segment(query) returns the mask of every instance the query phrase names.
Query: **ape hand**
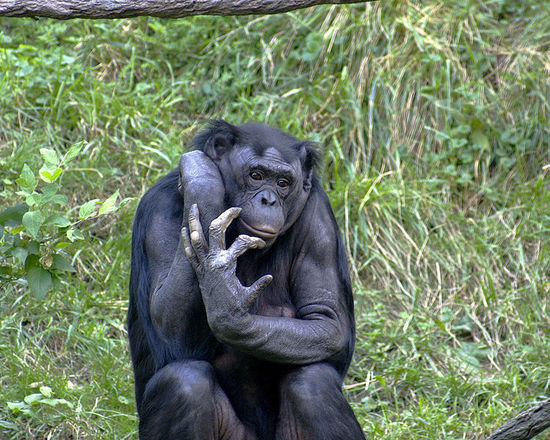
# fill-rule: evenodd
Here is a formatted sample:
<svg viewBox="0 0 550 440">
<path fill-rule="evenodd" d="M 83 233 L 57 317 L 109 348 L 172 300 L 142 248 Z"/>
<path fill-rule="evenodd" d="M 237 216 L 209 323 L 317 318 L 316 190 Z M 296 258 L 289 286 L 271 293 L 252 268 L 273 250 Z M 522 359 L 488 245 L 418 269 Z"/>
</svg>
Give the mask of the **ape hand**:
<svg viewBox="0 0 550 440">
<path fill-rule="evenodd" d="M 182 236 L 186 255 L 196 272 L 209 325 L 211 329 L 217 337 L 224 340 L 224 333 L 239 330 L 234 327 L 243 322 L 243 317 L 248 314 L 248 310 L 259 294 L 272 280 L 272 275 L 264 275 L 248 288 L 242 285 L 236 275 L 237 258 L 250 249 L 262 249 L 266 244 L 261 238 L 244 235 L 239 235 L 232 245 L 226 250 L 225 233 L 229 225 L 240 214 L 241 208 L 230 208 L 224 212 L 209 225 L 209 244 L 205 238 L 199 218 L 199 211 L 196 204 L 191 207 L 188 220 L 189 228 L 182 228 Z"/>
</svg>

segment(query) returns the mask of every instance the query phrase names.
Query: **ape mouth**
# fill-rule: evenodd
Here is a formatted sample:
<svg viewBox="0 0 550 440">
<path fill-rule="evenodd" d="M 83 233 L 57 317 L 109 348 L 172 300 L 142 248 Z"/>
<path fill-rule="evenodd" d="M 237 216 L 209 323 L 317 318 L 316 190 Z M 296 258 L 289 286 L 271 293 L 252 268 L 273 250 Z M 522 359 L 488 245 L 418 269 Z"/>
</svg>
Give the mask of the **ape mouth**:
<svg viewBox="0 0 550 440">
<path fill-rule="evenodd" d="M 245 221 L 241 218 L 239 218 L 241 225 L 250 233 L 254 236 L 256 236 L 265 240 L 269 240 L 275 238 L 277 235 L 277 231 L 269 226 L 264 226 L 261 228 L 257 228 L 250 225 Z"/>
</svg>

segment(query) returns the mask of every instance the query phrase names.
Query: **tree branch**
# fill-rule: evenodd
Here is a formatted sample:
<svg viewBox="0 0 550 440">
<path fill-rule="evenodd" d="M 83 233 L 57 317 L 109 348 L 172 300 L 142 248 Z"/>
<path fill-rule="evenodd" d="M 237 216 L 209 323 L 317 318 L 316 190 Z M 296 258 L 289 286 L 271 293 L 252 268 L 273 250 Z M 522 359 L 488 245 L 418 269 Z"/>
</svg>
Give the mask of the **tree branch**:
<svg viewBox="0 0 550 440">
<path fill-rule="evenodd" d="M 0 16 L 19 17 L 45 17 L 61 19 L 84 18 L 96 19 L 103 18 L 123 18 L 139 16 L 153 16 L 169 18 L 176 18 L 194 15 L 223 15 L 274 14 L 321 4 L 342 4 L 366 2 L 374 0 L 230 0 L 0 0 Z"/>
<path fill-rule="evenodd" d="M 550 399 L 547 399 L 521 413 L 501 426 L 484 440 L 528 440 L 550 427 Z"/>
</svg>

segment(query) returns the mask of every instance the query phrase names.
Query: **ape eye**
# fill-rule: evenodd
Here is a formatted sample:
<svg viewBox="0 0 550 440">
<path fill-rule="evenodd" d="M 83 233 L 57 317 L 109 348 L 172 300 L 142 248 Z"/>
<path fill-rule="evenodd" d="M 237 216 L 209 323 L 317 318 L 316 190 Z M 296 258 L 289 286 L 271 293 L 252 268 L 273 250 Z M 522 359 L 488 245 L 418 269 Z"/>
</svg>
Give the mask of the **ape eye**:
<svg viewBox="0 0 550 440">
<path fill-rule="evenodd" d="M 250 174 L 250 176 L 252 179 L 257 181 L 262 180 L 263 177 L 262 174 L 256 171 L 252 171 Z"/>
<path fill-rule="evenodd" d="M 277 181 L 277 185 L 282 188 L 285 188 L 289 186 L 290 184 L 289 180 L 285 179 L 280 179 Z"/>
</svg>

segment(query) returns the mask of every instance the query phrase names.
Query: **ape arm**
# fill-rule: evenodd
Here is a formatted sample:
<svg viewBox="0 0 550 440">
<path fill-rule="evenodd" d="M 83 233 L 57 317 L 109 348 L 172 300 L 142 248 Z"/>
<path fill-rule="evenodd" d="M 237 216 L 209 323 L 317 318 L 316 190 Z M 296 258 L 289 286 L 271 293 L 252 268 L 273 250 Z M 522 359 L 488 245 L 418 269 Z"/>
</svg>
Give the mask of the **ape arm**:
<svg viewBox="0 0 550 440">
<path fill-rule="evenodd" d="M 335 223 L 323 203 L 315 203 L 319 208 L 312 218 L 316 218 L 315 223 L 309 225 L 310 234 L 303 240 L 304 244 L 295 259 L 293 279 L 291 283 L 292 299 L 297 311 L 297 318 L 271 317 L 249 314 L 249 306 L 269 280 L 263 277 L 248 288 L 241 285 L 235 274 L 236 258 L 248 249 L 258 246 L 257 242 L 253 245 L 239 242 L 246 239 L 241 235 L 227 251 L 223 243 L 215 243 L 215 236 L 210 230 L 210 249 L 206 247 L 192 210 L 190 217 L 191 240 L 186 246 L 187 255 L 195 264 L 209 325 L 217 339 L 256 357 L 282 363 L 305 364 L 328 359 L 347 348 L 353 335 L 351 318 L 345 300 L 344 283 L 339 274 Z M 232 217 L 225 226 L 231 222 Z"/>
<path fill-rule="evenodd" d="M 197 150 L 182 155 L 179 164 L 179 172 L 178 189 L 184 200 L 184 213 L 183 218 L 187 220 L 190 207 L 194 204 L 200 204 L 202 221 L 205 225 L 209 225 L 212 221 L 222 213 L 224 206 L 225 189 L 223 180 L 217 167 L 213 161 L 202 151 Z"/>
<path fill-rule="evenodd" d="M 332 299 L 338 292 L 322 288 L 308 287 L 311 296 L 316 296 L 315 300 L 298 308 L 298 318 L 271 317 L 249 314 L 243 314 L 238 321 L 235 314 L 228 319 L 220 320 L 220 325 L 215 325 L 213 331 L 218 339 L 244 352 L 256 357 L 276 362 L 295 364 L 306 364 L 326 360 L 346 348 L 348 344 L 349 325 L 338 311 L 338 307 Z"/>
<path fill-rule="evenodd" d="M 151 272 L 151 290 L 150 306 L 151 318 L 157 333 L 167 344 L 169 348 L 177 352 L 182 349 L 177 348 L 178 342 L 182 334 L 191 334 L 187 330 L 187 321 L 200 310 L 200 298 L 195 273 L 185 256 L 179 237 L 180 224 L 168 220 L 164 213 L 159 213 L 153 219 L 146 240 L 146 246 Z"/>
<path fill-rule="evenodd" d="M 187 214 L 191 205 L 200 201 L 203 220 L 207 225 L 222 212 L 225 191 L 221 177 L 217 168 L 210 158 L 199 150 L 182 155 L 179 164 L 178 190 L 185 204 L 174 204 L 173 200 L 157 201 L 157 210 L 153 218 L 146 237 L 146 247 L 151 267 L 151 292 L 150 308 L 152 320 L 158 334 L 167 342 L 167 346 L 179 356 L 185 356 L 184 350 L 191 350 L 199 344 L 208 330 L 207 326 L 201 324 L 205 319 L 195 273 L 185 255 L 180 237 L 181 225 L 181 211 L 183 207 L 183 219 L 187 219 Z M 202 313 L 203 319 L 197 319 Z"/>
</svg>

